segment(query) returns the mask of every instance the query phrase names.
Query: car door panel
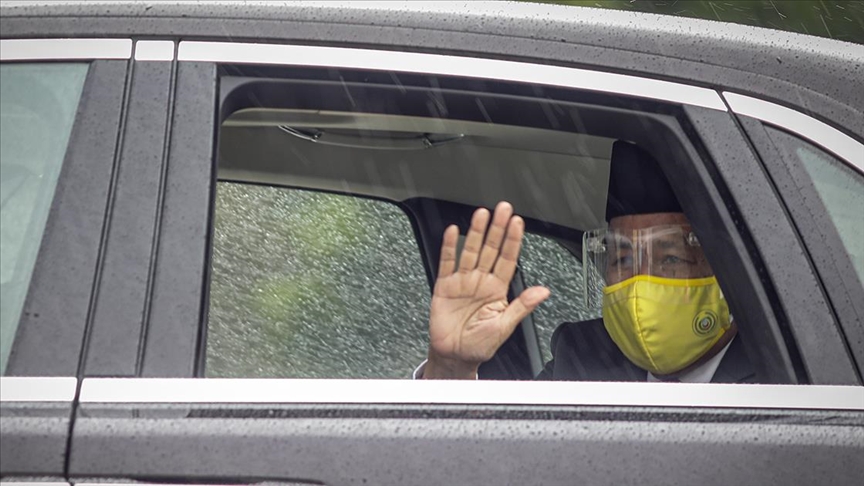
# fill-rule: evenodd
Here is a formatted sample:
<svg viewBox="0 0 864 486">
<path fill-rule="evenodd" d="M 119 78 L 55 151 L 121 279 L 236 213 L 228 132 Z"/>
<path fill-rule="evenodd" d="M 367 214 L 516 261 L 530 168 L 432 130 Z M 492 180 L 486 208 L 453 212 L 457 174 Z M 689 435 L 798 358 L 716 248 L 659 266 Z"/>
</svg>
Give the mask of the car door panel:
<svg viewBox="0 0 864 486">
<path fill-rule="evenodd" d="M 731 482 L 754 483 L 811 484 L 816 483 L 853 484 L 864 467 L 857 459 L 864 447 L 861 410 L 854 411 L 864 392 L 860 387 L 820 387 L 815 395 L 802 386 L 779 386 L 756 393 L 740 393 L 754 385 L 707 385 L 724 389 L 728 408 L 692 407 L 701 400 L 714 401 L 710 394 L 698 396 L 705 385 L 665 384 L 679 391 L 665 398 L 648 390 L 656 384 L 622 383 L 417 382 L 324 380 L 126 380 L 89 380 L 83 385 L 70 466 L 70 478 L 102 476 L 150 481 L 160 478 L 184 478 L 183 482 L 238 483 L 296 481 L 333 486 L 353 484 L 405 485 L 434 484 L 619 484 L 634 476 L 649 484 L 668 482 L 670 471 L 686 482 L 723 485 Z M 829 405 L 841 408 L 830 411 L 805 410 Z M 614 406 L 622 401 L 655 406 Z M 833 424 L 828 435 L 816 422 Z M 680 407 L 656 406 L 665 401 L 680 403 Z M 517 404 L 546 401 L 546 406 Z"/>
<path fill-rule="evenodd" d="M 707 148 L 711 153 L 714 165 L 735 203 L 729 209 L 738 224 L 745 224 L 753 239 L 749 252 L 756 252 L 766 264 L 762 269 L 755 265 L 739 268 L 735 272 L 754 272 L 765 284 L 748 298 L 757 298 L 758 294 L 774 289 L 775 295 L 758 296 L 767 302 L 780 303 L 783 312 L 777 314 L 788 321 L 770 326 L 749 326 L 740 331 L 745 337 L 749 331 L 771 332 L 773 336 L 758 336 L 744 343 L 758 342 L 762 347 L 771 342 L 786 342 L 791 353 L 800 352 L 800 362 L 795 357 L 783 358 L 784 351 L 767 352 L 764 356 L 768 363 L 773 359 L 789 359 L 787 366 L 802 362 L 811 383 L 861 384 L 817 279 L 787 215 L 774 194 L 755 154 L 746 148 L 739 131 L 729 115 L 721 117 L 706 111 L 696 114 L 696 110 L 686 107 Z M 721 265 L 718 275 L 727 270 Z M 747 319 L 751 316 L 739 316 L 735 318 Z M 737 285 L 728 292 L 737 292 Z M 753 349 L 754 354 L 766 352 Z M 736 138 L 740 143 L 729 143 Z"/>
<path fill-rule="evenodd" d="M 161 476 L 181 477 L 190 482 L 213 482 L 302 481 L 333 486 L 365 483 L 383 485 L 444 484 L 476 485 L 497 484 L 618 484 L 636 476 L 648 483 L 663 483 L 669 479 L 669 470 L 705 485 L 726 485 L 729 480 L 744 483 L 817 484 L 829 477 L 833 484 L 853 484 L 860 476 L 861 468 L 848 466 L 859 463 L 861 432 L 854 427 L 834 427 L 832 439 L 805 425 L 767 424 L 744 432 L 734 424 L 655 422 L 639 423 L 578 421 L 435 419 L 384 419 L 380 418 L 208 419 L 157 419 L 140 425 L 120 420 L 80 420 L 72 471 L 73 477 L 101 474 L 154 480 Z M 700 477 L 703 471 L 720 469 L 723 473 Z M 134 437 L 142 435 L 150 437 L 145 447 Z M 607 461 L 609 457 L 625 458 L 614 466 Z M 708 440 L 691 441 L 693 437 L 712 437 Z M 316 439 L 309 438 L 308 431 L 315 431 Z"/>
<path fill-rule="evenodd" d="M 850 353 L 855 359 L 859 376 L 864 374 L 864 290 L 834 225 L 820 202 L 820 197 L 813 186 L 811 178 L 791 155 L 781 151 L 768 136 L 762 121 L 743 115 L 738 115 L 738 119 L 768 172 L 790 215 L 795 221 L 795 227 L 803 243 L 808 249 L 807 254 L 824 287 L 825 297 L 830 301 L 831 309 L 845 338 Z"/>
</svg>

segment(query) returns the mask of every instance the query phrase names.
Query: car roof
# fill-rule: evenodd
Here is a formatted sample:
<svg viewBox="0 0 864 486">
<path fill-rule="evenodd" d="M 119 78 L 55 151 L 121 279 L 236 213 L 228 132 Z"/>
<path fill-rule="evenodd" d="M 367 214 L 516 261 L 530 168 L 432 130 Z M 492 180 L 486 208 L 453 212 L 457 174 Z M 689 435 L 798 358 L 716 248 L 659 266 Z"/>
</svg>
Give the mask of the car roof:
<svg viewBox="0 0 864 486">
<path fill-rule="evenodd" d="M 561 63 L 567 56 L 551 51 L 522 52 L 512 46 L 505 49 L 490 47 L 472 35 L 519 38 L 561 43 L 602 69 L 687 80 L 694 84 L 728 89 L 788 105 L 836 124 L 842 130 L 864 140 L 864 48 L 856 44 L 814 36 L 716 21 L 604 9 L 514 2 L 324 2 L 202 1 L 193 3 L 174 1 L 13 1 L 2 3 L 2 37 L 33 37 L 46 33 L 45 17 L 78 17 L 109 18 L 127 24 L 129 35 L 165 35 L 250 40 L 246 30 L 225 25 L 206 27 L 200 20 L 232 19 L 244 24 L 271 24 L 281 21 L 328 24 L 333 27 L 310 35 L 293 29 L 255 29 L 255 41 L 291 38 L 294 43 L 358 44 L 380 48 L 407 47 L 413 50 L 458 53 L 453 44 L 459 45 L 460 53 L 482 51 L 487 55 L 538 57 Z M 14 19 L 40 18 L 40 23 L 21 23 L 12 29 Z M 73 34 L 76 27 L 46 27 L 51 30 Z M 449 42 L 441 39 L 441 33 L 462 36 Z M 591 48 L 616 50 L 613 58 Z M 107 25 L 91 30 L 98 36 L 106 34 Z"/>
</svg>

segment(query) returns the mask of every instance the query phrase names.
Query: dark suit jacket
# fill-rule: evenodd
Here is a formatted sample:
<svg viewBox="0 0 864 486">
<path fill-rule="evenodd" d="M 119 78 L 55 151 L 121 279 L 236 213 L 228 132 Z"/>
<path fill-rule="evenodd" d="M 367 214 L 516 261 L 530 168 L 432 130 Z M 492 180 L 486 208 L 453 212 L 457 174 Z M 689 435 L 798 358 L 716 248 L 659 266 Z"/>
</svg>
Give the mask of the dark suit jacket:
<svg viewBox="0 0 864 486">
<path fill-rule="evenodd" d="M 577 323 L 570 322 L 559 325 L 552 336 L 552 352 L 553 358 L 535 379 L 541 380 L 606 381 L 646 381 L 647 376 L 646 371 L 636 366 L 626 358 L 608 334 L 601 319 L 596 319 Z M 756 381 L 755 370 L 745 354 L 740 336 L 733 340 L 714 375 L 712 381 L 718 383 L 743 383 Z"/>
</svg>

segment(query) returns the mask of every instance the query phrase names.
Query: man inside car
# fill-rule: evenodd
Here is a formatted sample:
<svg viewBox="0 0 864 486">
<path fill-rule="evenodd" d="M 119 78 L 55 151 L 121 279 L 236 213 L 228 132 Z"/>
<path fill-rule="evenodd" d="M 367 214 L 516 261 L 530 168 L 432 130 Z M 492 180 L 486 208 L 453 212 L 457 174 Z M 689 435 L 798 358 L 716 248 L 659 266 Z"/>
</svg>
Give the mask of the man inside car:
<svg viewBox="0 0 864 486">
<path fill-rule="evenodd" d="M 585 234 L 585 272 L 595 269 L 603 274 L 603 318 L 590 321 L 561 324 L 552 337 L 553 358 L 536 379 L 618 381 L 745 382 L 756 378 L 737 336 L 737 328 L 716 279 L 696 237 L 657 161 L 642 149 L 625 142 L 616 142 L 613 147 L 606 213 L 607 228 Z M 459 260 L 457 254 L 458 228 L 453 224 L 444 231 L 439 270 L 430 309 L 430 345 L 427 360 L 414 374 L 425 379 L 477 379 L 479 366 L 490 359 L 523 319 L 549 297 L 551 291 L 541 286 L 528 288 L 509 304 L 506 295 L 517 265 L 525 225 L 509 203 L 500 202 L 491 216 L 484 207 L 475 211 Z"/>
</svg>

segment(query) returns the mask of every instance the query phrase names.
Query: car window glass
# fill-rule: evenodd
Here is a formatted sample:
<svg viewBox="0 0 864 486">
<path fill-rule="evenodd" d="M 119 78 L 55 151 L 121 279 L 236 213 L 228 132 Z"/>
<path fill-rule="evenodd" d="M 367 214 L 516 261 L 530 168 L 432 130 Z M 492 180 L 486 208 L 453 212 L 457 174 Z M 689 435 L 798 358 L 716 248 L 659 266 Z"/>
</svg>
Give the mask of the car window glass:
<svg viewBox="0 0 864 486">
<path fill-rule="evenodd" d="M 0 182 L 0 268 L 0 349 L 0 374 L 4 373 L 14 339 L 63 161 L 82 89 L 88 68 L 88 64 L 2 64 L 0 68 Z"/>
<path fill-rule="evenodd" d="M 405 213 L 393 203 L 348 196 L 267 186 L 220 182 L 217 186 L 206 373 L 210 377 L 361 378 L 407 378 L 426 353 L 426 330 L 430 298 L 426 275 L 413 231 Z"/>
<path fill-rule="evenodd" d="M 828 153 L 799 138 L 769 127 L 768 131 L 775 140 L 794 148 L 794 153 L 809 175 L 830 219 L 833 223 L 860 279 L 864 282 L 864 215 L 861 210 L 864 206 L 864 176 Z"/>
<path fill-rule="evenodd" d="M 520 266 L 526 287 L 541 285 L 550 289 L 551 294 L 548 300 L 538 307 L 532 315 L 545 362 L 551 360 L 551 337 L 556 327 L 562 323 L 585 321 L 602 317 L 596 307 L 587 307 L 583 293 L 584 280 L 582 264 L 574 255 L 560 244 L 550 238 L 526 232 L 520 257 Z"/>
</svg>

